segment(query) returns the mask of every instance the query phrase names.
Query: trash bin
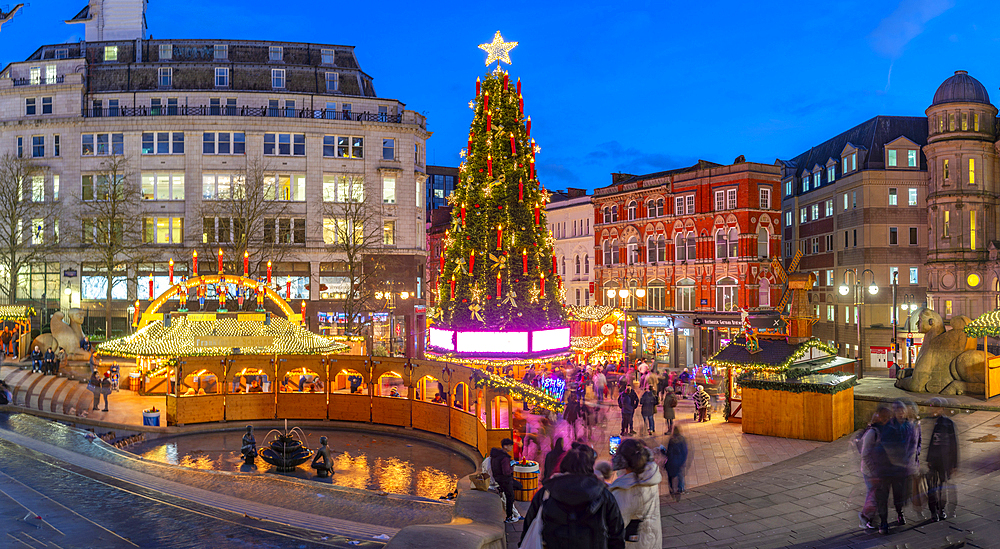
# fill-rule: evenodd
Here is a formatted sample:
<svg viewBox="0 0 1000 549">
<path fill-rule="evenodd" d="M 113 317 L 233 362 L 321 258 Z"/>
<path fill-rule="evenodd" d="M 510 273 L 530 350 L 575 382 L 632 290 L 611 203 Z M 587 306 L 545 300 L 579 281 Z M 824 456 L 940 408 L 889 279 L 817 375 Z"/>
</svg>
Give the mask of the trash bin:
<svg viewBox="0 0 1000 549">
<path fill-rule="evenodd" d="M 140 382 L 141 374 L 137 372 L 133 372 L 129 374 L 129 386 L 128 388 L 134 391 L 138 392 L 140 389 Z"/>
<path fill-rule="evenodd" d="M 143 426 L 160 426 L 160 419 L 161 411 L 143 411 Z"/>
</svg>

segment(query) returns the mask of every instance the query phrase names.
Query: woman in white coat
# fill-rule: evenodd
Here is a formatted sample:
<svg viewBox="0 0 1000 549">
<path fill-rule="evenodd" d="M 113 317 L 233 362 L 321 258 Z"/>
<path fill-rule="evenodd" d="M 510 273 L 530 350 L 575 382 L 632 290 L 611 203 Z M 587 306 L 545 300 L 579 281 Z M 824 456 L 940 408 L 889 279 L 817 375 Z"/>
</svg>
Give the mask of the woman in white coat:
<svg viewBox="0 0 1000 549">
<path fill-rule="evenodd" d="M 626 439 L 620 446 L 613 460 L 614 469 L 625 471 L 611 484 L 610 489 L 618 504 L 626 529 L 626 549 L 660 549 L 662 545 L 662 534 L 658 484 L 662 479 L 659 469 L 650 452 L 640 439 Z M 629 536 L 637 525 L 637 536 Z M 630 528 L 629 525 L 634 521 L 641 521 Z"/>
</svg>

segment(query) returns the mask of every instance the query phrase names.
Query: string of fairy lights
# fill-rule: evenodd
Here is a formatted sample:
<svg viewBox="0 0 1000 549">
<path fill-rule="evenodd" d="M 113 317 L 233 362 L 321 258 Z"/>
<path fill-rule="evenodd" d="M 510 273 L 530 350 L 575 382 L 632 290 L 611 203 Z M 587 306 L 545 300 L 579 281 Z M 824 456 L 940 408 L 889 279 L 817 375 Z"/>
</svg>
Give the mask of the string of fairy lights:
<svg viewBox="0 0 1000 549">
<path fill-rule="evenodd" d="M 477 388 L 487 387 L 496 390 L 501 390 L 518 397 L 531 408 L 540 408 L 559 413 L 564 410 L 564 405 L 561 400 L 556 398 L 549 393 L 541 389 L 518 381 L 477 369 L 474 375 Z"/>
</svg>

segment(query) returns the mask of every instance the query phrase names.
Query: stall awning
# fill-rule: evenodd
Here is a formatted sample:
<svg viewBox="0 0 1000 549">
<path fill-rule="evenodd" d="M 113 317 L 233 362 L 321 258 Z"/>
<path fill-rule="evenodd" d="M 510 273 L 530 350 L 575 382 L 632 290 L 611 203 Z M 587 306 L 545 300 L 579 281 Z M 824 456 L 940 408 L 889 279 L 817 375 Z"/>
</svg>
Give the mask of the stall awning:
<svg viewBox="0 0 1000 549">
<path fill-rule="evenodd" d="M 836 350 L 818 339 L 813 338 L 796 345 L 789 344 L 786 339 L 759 338 L 758 343 L 760 351 L 752 354 L 747 348 L 746 336 L 740 336 L 709 359 L 707 364 L 718 367 L 738 366 L 777 370 L 781 370 L 789 367 L 803 359 L 814 349 L 829 355 L 836 355 Z"/>
<path fill-rule="evenodd" d="M 986 313 L 980 316 L 965 326 L 964 329 L 966 335 L 976 338 L 985 337 L 1000 337 L 1000 308 Z"/>
</svg>

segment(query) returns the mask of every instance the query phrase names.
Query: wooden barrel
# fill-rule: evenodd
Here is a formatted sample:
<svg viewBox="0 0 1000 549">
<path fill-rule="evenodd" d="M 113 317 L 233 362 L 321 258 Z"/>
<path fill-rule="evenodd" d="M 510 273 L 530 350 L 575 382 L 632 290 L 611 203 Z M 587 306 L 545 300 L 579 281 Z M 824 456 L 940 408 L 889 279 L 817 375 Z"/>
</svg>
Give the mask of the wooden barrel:
<svg viewBox="0 0 1000 549">
<path fill-rule="evenodd" d="M 514 494 L 517 501 L 530 501 L 539 487 L 539 465 L 535 462 L 530 462 L 525 465 L 515 465 L 513 468 L 513 475 L 514 479 L 520 482 L 522 486 L 520 489 L 515 488 Z"/>
</svg>

